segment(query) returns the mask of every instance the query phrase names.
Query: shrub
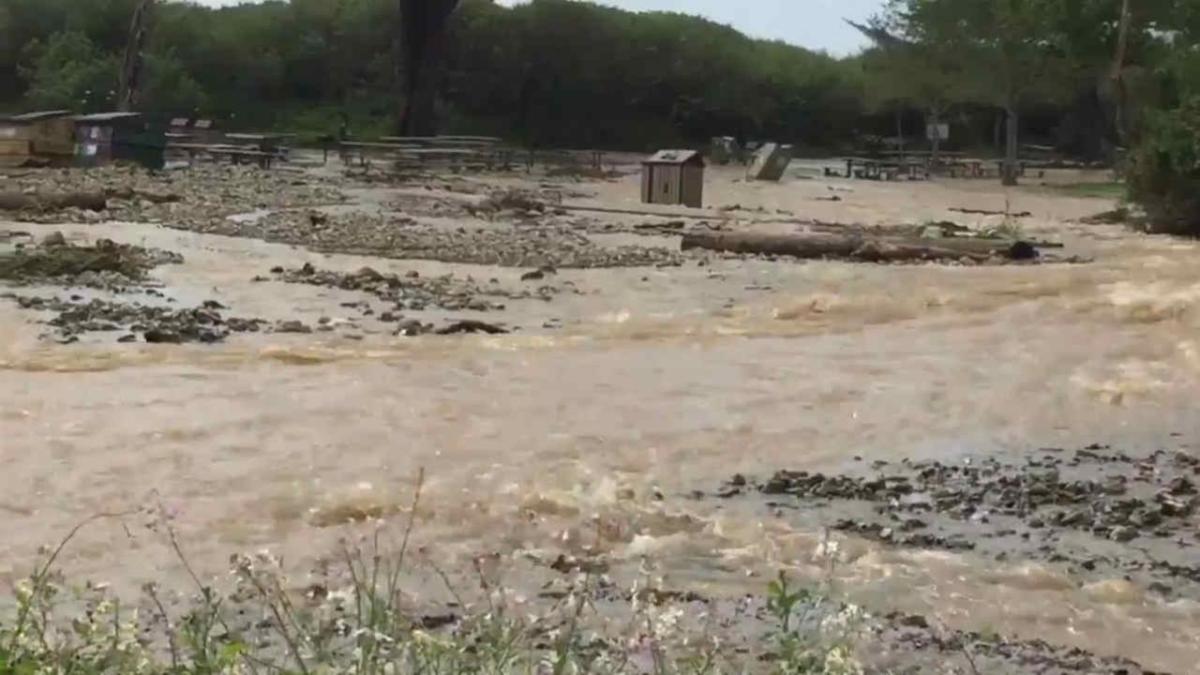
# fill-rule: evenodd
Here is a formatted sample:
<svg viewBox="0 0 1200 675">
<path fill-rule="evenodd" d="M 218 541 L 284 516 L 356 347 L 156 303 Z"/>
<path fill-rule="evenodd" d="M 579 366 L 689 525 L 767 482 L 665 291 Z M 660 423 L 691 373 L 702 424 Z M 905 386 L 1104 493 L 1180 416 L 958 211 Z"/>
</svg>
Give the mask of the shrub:
<svg viewBox="0 0 1200 675">
<path fill-rule="evenodd" d="M 1177 109 L 1155 113 L 1152 117 L 1138 147 L 1134 151 L 1128 168 L 1127 179 L 1130 199 L 1143 208 L 1146 214 L 1145 226 L 1148 231 L 1189 236 L 1200 236 L 1200 96 L 1193 96 Z"/>
</svg>

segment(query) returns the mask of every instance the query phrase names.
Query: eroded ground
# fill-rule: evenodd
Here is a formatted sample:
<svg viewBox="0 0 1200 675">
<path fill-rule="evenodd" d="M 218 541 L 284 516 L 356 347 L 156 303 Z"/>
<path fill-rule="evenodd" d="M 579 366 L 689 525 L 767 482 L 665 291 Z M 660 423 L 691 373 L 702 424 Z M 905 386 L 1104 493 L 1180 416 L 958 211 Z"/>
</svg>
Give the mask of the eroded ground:
<svg viewBox="0 0 1200 675">
<path fill-rule="evenodd" d="M 90 515 L 160 504 L 169 512 L 197 568 L 220 574 L 231 552 L 268 547 L 304 571 L 381 518 L 390 537 L 405 518 L 419 469 L 426 472 L 416 534 L 424 553 L 469 576 L 470 560 L 484 554 L 531 596 L 556 576 L 559 556 L 601 561 L 618 581 L 651 574 L 667 586 L 719 603 L 758 593 L 780 568 L 811 579 L 828 577 L 871 613 L 894 616 L 889 641 L 904 653 L 927 653 L 948 672 L 968 672 L 955 640 L 972 631 L 980 657 L 1019 673 L 1032 644 L 1041 672 L 1116 672 L 1129 658 L 1146 668 L 1186 674 L 1200 659 L 1194 476 L 1200 285 L 1196 244 L 1077 221 L 1112 204 L 1063 196 L 1035 184 L 1008 192 L 979 182 L 879 183 L 825 179 L 801 164 L 780 184 L 745 183 L 736 169 L 710 168 L 706 202 L 730 208 L 654 217 L 566 208 L 640 209 L 636 175 L 600 181 L 538 176 L 346 177 L 337 169 L 171 172 L 164 176 L 36 172 L 3 180 L 6 187 L 135 188 L 114 193 L 108 212 L 37 214 L 3 224 L 3 247 L 105 249 L 101 239 L 151 252 L 130 276 L 57 268 L 7 283 L 0 306 L 0 417 L 6 471 L 0 481 L 0 567 L 9 578 L 25 572 L 38 547 Z M 679 250 L 679 233 L 694 228 L 788 232 L 822 223 L 917 226 L 945 220 L 1065 243 L 1039 265 L 881 265 L 743 257 Z M 88 528 L 66 553 L 67 569 L 132 588 L 153 575 L 182 574 L 159 538 L 131 518 Z M 1045 514 L 1004 503 L 998 481 L 1011 488 L 1075 486 Z M 844 477 L 840 492 L 753 489 L 799 472 Z M 894 492 L 860 489 L 880 475 L 908 482 Z M 961 496 L 943 510 L 934 492 L 949 488 Z M 1030 212 L 1010 219 L 951 209 Z"/>
</svg>

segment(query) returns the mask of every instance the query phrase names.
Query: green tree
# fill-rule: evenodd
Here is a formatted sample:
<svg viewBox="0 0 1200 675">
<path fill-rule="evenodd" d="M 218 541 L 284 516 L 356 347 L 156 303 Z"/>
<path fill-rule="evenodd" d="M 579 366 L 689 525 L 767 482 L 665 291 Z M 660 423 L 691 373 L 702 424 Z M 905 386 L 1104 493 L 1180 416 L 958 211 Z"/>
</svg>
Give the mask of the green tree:
<svg viewBox="0 0 1200 675">
<path fill-rule="evenodd" d="M 1000 107 L 1007 116 L 1003 182 L 1008 185 L 1017 183 L 1020 114 L 1023 108 L 1033 103 L 1055 99 L 1071 87 L 1075 67 L 1066 57 L 1063 47 L 1064 37 L 1060 31 L 1063 0 L 890 0 L 881 22 L 907 41 L 951 54 L 967 76 L 962 79 L 964 97 Z"/>
<path fill-rule="evenodd" d="M 118 64 L 117 56 L 103 54 L 86 35 L 71 30 L 52 35 L 44 44 L 35 41 L 26 47 L 23 59 L 25 63 L 21 70 L 23 78 L 30 83 L 26 97 L 32 108 L 77 110 L 87 112 L 110 109 L 116 99 Z"/>
</svg>

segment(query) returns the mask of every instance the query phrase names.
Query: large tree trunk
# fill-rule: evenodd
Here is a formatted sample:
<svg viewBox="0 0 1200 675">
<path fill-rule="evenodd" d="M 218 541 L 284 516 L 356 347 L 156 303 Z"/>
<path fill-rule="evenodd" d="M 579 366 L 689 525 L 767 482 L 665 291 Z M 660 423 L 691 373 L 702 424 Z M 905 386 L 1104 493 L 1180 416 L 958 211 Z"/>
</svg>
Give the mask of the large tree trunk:
<svg viewBox="0 0 1200 675">
<path fill-rule="evenodd" d="M 1111 77 L 1113 81 L 1115 98 L 1114 125 L 1118 141 L 1121 145 L 1127 145 L 1128 132 L 1127 127 L 1128 122 L 1126 113 L 1127 95 L 1124 77 L 1124 72 L 1128 46 L 1128 39 L 1132 17 L 1131 13 L 1130 0 L 1123 0 L 1122 4 L 1116 53 Z"/>
<path fill-rule="evenodd" d="M 144 58 L 143 52 L 147 38 L 151 11 L 155 0 L 141 0 L 135 8 L 131 21 L 121 70 L 117 109 L 123 112 L 133 111 L 137 104 L 141 82 Z"/>
<path fill-rule="evenodd" d="M 447 23 L 459 0 L 399 0 L 400 18 L 399 72 L 402 85 L 403 106 L 399 122 L 399 134 L 403 136 L 427 136 L 436 133 L 435 108 L 438 74 L 443 53 Z"/>
<path fill-rule="evenodd" d="M 1019 172 L 1018 158 L 1019 124 L 1019 115 L 1015 106 L 1011 105 L 1007 107 L 1006 142 L 1006 147 L 1002 181 L 1004 185 L 1009 186 L 1017 185 Z"/>
<path fill-rule="evenodd" d="M 709 250 L 749 254 L 782 255 L 806 259 L 835 258 L 875 262 L 929 260 L 958 260 L 964 258 L 980 261 L 995 257 L 1017 259 L 1037 257 L 1036 249 L 1029 243 L 998 239 L 954 238 L 931 239 L 887 237 L 872 237 L 856 234 L 810 233 L 799 234 L 729 233 L 701 233 L 684 234 L 682 241 L 683 251 L 698 248 Z"/>
<path fill-rule="evenodd" d="M 96 211 L 104 211 L 107 207 L 107 199 L 103 191 L 90 192 L 42 193 L 29 194 L 17 192 L 0 192 L 0 210 L 11 211 L 51 211 L 72 208 Z"/>
</svg>

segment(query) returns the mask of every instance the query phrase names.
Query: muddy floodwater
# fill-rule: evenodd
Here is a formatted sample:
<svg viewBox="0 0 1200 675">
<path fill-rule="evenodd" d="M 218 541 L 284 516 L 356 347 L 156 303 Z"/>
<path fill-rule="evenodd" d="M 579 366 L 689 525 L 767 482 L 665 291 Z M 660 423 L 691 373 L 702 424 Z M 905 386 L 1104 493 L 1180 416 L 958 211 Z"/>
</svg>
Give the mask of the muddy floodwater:
<svg viewBox="0 0 1200 675">
<path fill-rule="evenodd" d="M 797 168 L 781 184 L 746 183 L 737 169 L 709 168 L 706 203 L 739 206 L 731 226 L 786 232 L 800 219 L 876 225 L 950 220 L 975 228 L 999 225 L 1003 217 L 960 214 L 951 208 L 1028 211 L 1018 222 L 1023 235 L 1064 242 L 1063 252 L 1088 262 L 1032 265 L 887 265 L 685 256 L 680 264 L 557 270 L 540 281 L 520 278 L 532 269 L 322 252 L 302 246 L 131 222 L 0 224 L 38 239 L 57 230 L 77 244 L 103 239 L 178 252 L 185 261 L 149 272 L 159 291 L 183 307 L 215 299 L 232 315 L 337 327 L 333 331 L 237 333 L 214 345 L 117 343 L 118 334 L 88 334 L 69 346 L 45 338 L 44 315 L 0 300 L 0 572 L 7 580 L 26 572 L 37 551 L 89 515 L 164 504 L 197 568 L 219 575 L 232 552 L 269 548 L 301 570 L 362 529 L 359 513 L 401 521 L 420 470 L 426 475 L 415 537 L 450 567 L 485 553 L 511 558 L 598 549 L 620 569 L 650 568 L 676 586 L 719 597 L 760 591 L 779 568 L 819 576 L 835 539 L 835 578 L 852 598 L 873 610 L 921 613 L 956 629 L 997 632 L 1131 658 L 1148 668 L 1188 674 L 1200 663 L 1200 597 L 1192 580 L 1165 594 L 1123 577 L 1085 578 L 1051 560 L 889 545 L 844 533 L 827 534 L 821 519 L 792 517 L 758 499 L 716 499 L 713 494 L 736 473 L 765 480 L 780 469 L 836 473 L 882 461 L 935 460 L 949 464 L 989 457 L 1016 463 L 1040 448 L 1081 448 L 1097 442 L 1133 454 L 1163 450 L 1193 455 L 1200 430 L 1200 244 L 1077 222 L 1113 203 L 1067 196 L 1031 178 L 1019 189 L 969 181 L 873 183 L 812 176 Z M 432 306 L 412 314 L 433 324 L 472 316 L 513 329 L 504 335 L 403 336 L 356 304 L 377 299 L 351 289 L 281 282 L 269 270 L 307 264 L 324 271 L 454 277 L 503 290 L 503 308 L 485 312 Z M 67 569 L 132 588 L 150 577 L 182 574 L 169 552 L 134 517 L 87 527 L 63 557 Z M 639 209 L 636 174 L 567 184 L 566 204 Z M 403 213 L 395 201 L 421 187 L 349 183 L 346 204 L 324 208 L 332 222 L 346 212 Z M 594 245 L 679 248 L 678 236 L 591 228 Z M 1168 542 L 1200 565 L 1200 523 L 1195 515 Z M 503 187 L 538 184 L 516 175 L 464 179 Z M 433 226 L 459 227 L 458 216 L 423 213 L 410 216 Z M 596 213 L 597 223 L 643 222 L 646 217 Z M 28 286 L 21 293 L 64 296 L 76 291 Z M 544 283 L 553 297 L 520 297 Z M 521 228 L 521 223 L 479 222 L 485 228 Z M 1054 176 L 1060 181 L 1101 180 L 1102 176 Z"/>
</svg>

